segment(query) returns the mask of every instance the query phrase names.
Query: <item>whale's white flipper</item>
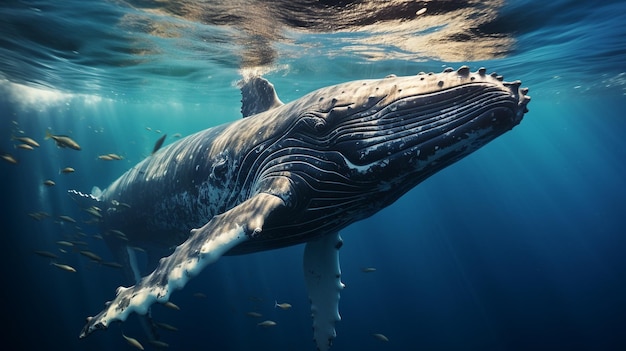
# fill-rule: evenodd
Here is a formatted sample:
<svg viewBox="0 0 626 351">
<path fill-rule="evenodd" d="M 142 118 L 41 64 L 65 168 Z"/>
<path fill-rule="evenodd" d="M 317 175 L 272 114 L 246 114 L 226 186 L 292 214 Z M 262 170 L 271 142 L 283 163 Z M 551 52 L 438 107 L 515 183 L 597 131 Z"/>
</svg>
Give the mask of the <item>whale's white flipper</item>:
<svg viewBox="0 0 626 351">
<path fill-rule="evenodd" d="M 310 301 L 313 321 L 314 337 L 319 351 L 325 351 L 329 349 L 333 340 L 336 336 L 335 323 L 341 320 L 338 309 L 340 291 L 345 287 L 341 280 L 341 274 L 338 251 L 343 242 L 338 233 L 333 233 L 322 237 L 316 240 L 307 242 L 305 249 L 303 262 L 305 279 Z"/>
<path fill-rule="evenodd" d="M 266 218 L 273 212 L 284 205 L 283 200 L 275 195 L 262 193 L 256 195 L 228 211 L 214 217 L 201 228 L 192 230 L 190 237 L 169 256 L 161 259 L 157 268 L 135 285 L 129 288 L 119 287 L 115 298 L 112 302 L 107 304 L 106 308 L 94 317 L 88 318 L 88 322 L 81 332 L 80 337 L 85 337 L 94 330 L 107 328 L 114 321 L 124 321 L 132 311 L 143 315 L 148 312 L 150 306 L 155 302 L 164 303 L 168 301 L 173 290 L 183 288 L 189 279 L 197 275 L 203 268 L 212 263 L 233 247 L 247 240 L 252 236 L 260 234 Z"/>
</svg>

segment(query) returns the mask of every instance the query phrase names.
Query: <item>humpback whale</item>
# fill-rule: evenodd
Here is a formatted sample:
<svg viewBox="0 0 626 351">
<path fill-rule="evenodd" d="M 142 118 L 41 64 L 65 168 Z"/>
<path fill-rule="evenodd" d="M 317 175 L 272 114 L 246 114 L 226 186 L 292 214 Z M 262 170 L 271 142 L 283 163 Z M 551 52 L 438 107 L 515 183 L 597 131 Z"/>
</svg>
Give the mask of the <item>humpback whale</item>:
<svg viewBox="0 0 626 351">
<path fill-rule="evenodd" d="M 166 303 L 174 291 L 181 288 L 205 267 L 224 255 L 245 254 L 305 243 L 303 269 L 312 311 L 314 340 L 319 350 L 328 350 L 336 336 L 335 323 L 340 320 L 338 304 L 342 287 L 338 251 L 342 244 L 339 231 L 354 222 L 368 217 L 387 206 L 428 177 L 466 156 L 519 124 L 527 110 L 530 99 L 520 81 L 505 82 L 501 76 L 481 68 L 474 72 L 465 65 L 457 70 L 447 69 L 442 72 L 400 77 L 391 75 L 382 79 L 360 80 L 322 88 L 284 105 L 278 98 L 272 84 L 261 77 L 247 77 L 241 82 L 243 119 L 198 132 L 162 148 L 129 170 L 93 199 L 103 208 L 103 228 L 109 245 L 124 266 L 133 267 L 132 247 L 140 247 L 153 254 L 154 270 L 144 277 L 131 270 L 135 284 L 128 287 L 119 287 L 113 300 L 87 322 L 80 334 L 82 338 L 117 321 L 123 321 L 132 313 L 147 314 L 152 303 Z"/>
</svg>

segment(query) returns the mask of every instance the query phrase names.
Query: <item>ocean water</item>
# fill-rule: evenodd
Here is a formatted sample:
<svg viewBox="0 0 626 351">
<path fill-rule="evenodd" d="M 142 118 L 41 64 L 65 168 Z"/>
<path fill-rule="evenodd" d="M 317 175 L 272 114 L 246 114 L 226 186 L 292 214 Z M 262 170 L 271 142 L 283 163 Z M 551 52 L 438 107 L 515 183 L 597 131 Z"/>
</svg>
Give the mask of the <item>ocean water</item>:
<svg viewBox="0 0 626 351">
<path fill-rule="evenodd" d="M 87 214 L 66 194 L 69 188 L 88 193 L 94 185 L 103 188 L 150 153 L 157 138 L 167 133 L 166 144 L 197 131 L 241 118 L 237 81 L 245 74 L 258 71 L 273 83 L 285 103 L 318 88 L 356 79 L 412 74 L 468 65 L 474 70 L 484 66 L 530 88 L 529 110 L 521 124 L 476 152 L 429 178 L 386 209 L 343 230 L 341 317 L 333 350 L 626 350 L 626 114 L 626 1 L 617 1 L 361 1 L 103 1 L 4 1 L 0 5 L 0 151 L 17 159 L 16 164 L 0 160 L 2 258 L 3 336 L 21 350 L 132 350 L 121 335 L 130 335 L 152 350 L 135 315 L 85 339 L 77 338 L 86 318 L 100 311 L 121 283 L 120 270 L 92 262 L 74 249 L 57 244 L 61 240 L 81 241 L 105 260 L 113 259 Z M 180 310 L 153 306 L 153 319 L 178 327 L 178 331 L 160 330 L 160 338 L 174 350 L 314 350 L 309 304 L 302 274 L 302 245 L 284 249 L 221 258 L 171 297 Z M 44 138 L 46 130 L 71 136 L 83 150 L 60 149 Z M 57 268 L 34 250 L 54 251 L 59 261 L 76 268 L 75 274 Z M 17 148 L 19 136 L 33 137 L 41 146 L 32 150 Z M 99 154 L 118 153 L 122 161 L 102 161 Z M 290 310 L 275 309 L 274 301 L 292 303 Z M 256 324 L 267 318 L 278 324 L 264 329 Z M 29 215 L 39 211 L 50 215 L 38 221 Z M 62 214 L 77 219 L 76 225 L 58 219 Z M 264 314 L 261 319 L 246 315 L 252 310 Z M 63 167 L 74 167 L 75 173 L 61 174 Z M 57 183 L 52 188 L 42 185 L 47 178 Z M 363 267 L 376 267 L 376 272 L 363 273 Z M 388 342 L 372 336 L 384 333 Z"/>
</svg>

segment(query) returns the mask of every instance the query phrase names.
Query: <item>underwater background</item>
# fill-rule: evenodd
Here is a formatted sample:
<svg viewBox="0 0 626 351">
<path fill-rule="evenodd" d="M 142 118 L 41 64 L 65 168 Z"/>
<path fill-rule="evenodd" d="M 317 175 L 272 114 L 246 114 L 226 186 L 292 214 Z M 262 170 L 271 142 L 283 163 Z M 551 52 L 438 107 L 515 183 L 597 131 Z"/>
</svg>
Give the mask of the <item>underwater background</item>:
<svg viewBox="0 0 626 351">
<path fill-rule="evenodd" d="M 2 259 L 3 342 L 24 350 L 132 350 L 121 334 L 135 337 L 147 349 L 159 349 L 148 341 L 135 315 L 85 339 L 77 338 L 87 316 L 96 314 L 114 294 L 122 279 L 118 268 L 96 263 L 77 251 L 88 250 L 108 261 L 113 259 L 88 214 L 67 195 L 69 188 L 88 193 L 94 185 L 103 188 L 150 153 L 157 139 L 166 133 L 165 145 L 191 133 L 241 118 L 238 80 L 245 74 L 260 73 L 274 84 L 281 99 L 287 103 L 317 88 L 352 80 L 414 74 L 469 65 L 473 71 L 482 66 L 530 88 L 529 111 L 520 125 L 464 159 L 434 175 L 384 210 L 343 230 L 341 316 L 332 350 L 626 350 L 626 1 L 304 1 L 127 1 L 105 0 L 24 1 L 4 0 L 0 5 L 0 172 Z M 303 245 L 283 249 L 221 258 L 171 297 L 180 310 L 157 305 L 152 308 L 153 319 L 178 329 L 160 329 L 161 340 L 174 350 L 314 350 L 309 304 L 301 270 Z M 45 140 L 46 131 L 67 135 L 80 144 L 81 151 L 58 148 L 52 140 Z M 72 266 L 77 272 L 61 270 L 35 251 L 47 251 L 59 257 L 53 261 Z M 41 145 L 28 151 L 16 137 L 33 137 Z M 120 161 L 98 159 L 109 152 L 123 157 Z M 267 318 L 278 324 L 267 329 L 256 325 Z M 292 309 L 274 308 L 275 301 L 291 303 Z M 74 173 L 61 173 L 66 166 L 76 169 Z M 70 216 L 77 224 L 58 217 Z M 58 241 L 74 242 L 72 248 Z"/>
</svg>

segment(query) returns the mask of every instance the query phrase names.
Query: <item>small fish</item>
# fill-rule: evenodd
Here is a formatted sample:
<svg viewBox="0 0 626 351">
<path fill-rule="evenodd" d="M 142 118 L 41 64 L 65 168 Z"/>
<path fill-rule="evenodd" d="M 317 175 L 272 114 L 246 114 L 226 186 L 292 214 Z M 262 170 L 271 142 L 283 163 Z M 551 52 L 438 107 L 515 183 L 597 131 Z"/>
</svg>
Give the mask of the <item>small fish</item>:
<svg viewBox="0 0 626 351">
<path fill-rule="evenodd" d="M 370 267 L 364 267 L 366 268 L 362 268 L 362 272 L 368 273 L 373 272 L 377 271 L 376 270 L 376 268 Z"/>
<path fill-rule="evenodd" d="M 47 213 L 42 211 L 38 211 L 40 212 L 28 213 L 28 217 L 29 216 L 34 219 L 39 221 L 47 217 L 49 217 L 51 216 Z"/>
<path fill-rule="evenodd" d="M 123 158 L 123 157 L 114 153 L 110 153 L 105 156 L 107 156 L 114 160 L 122 160 Z"/>
<path fill-rule="evenodd" d="M 74 244 L 68 241 L 60 240 L 62 241 L 58 241 L 55 243 L 62 246 L 73 247 L 74 245 Z"/>
<path fill-rule="evenodd" d="M 389 340 L 385 335 L 378 333 L 373 333 L 372 335 L 376 338 L 382 341 L 388 342 Z"/>
<path fill-rule="evenodd" d="M 70 272 L 76 272 L 76 269 L 68 265 L 64 264 L 61 264 L 53 262 L 51 264 L 60 269 Z"/>
<path fill-rule="evenodd" d="M 75 169 L 71 167 L 66 167 L 62 169 L 61 169 L 59 173 L 67 174 L 70 173 L 74 173 L 75 171 Z"/>
<path fill-rule="evenodd" d="M 4 153 L 0 155 L 0 159 L 1 158 L 6 161 L 13 164 L 17 164 L 18 162 L 13 156 L 9 154 Z"/>
<path fill-rule="evenodd" d="M 169 301 L 168 301 L 163 304 L 163 305 L 168 308 L 175 310 L 180 310 L 179 306 L 178 306 L 175 304 Z"/>
<path fill-rule="evenodd" d="M 170 331 L 178 331 L 178 328 L 169 324 L 160 322 L 155 322 L 156 326 L 163 329 Z"/>
<path fill-rule="evenodd" d="M 199 292 L 197 292 L 193 294 L 193 297 L 203 299 L 203 298 L 207 298 L 206 294 Z"/>
<path fill-rule="evenodd" d="M 75 223 L 77 223 L 77 221 L 71 217 L 69 216 L 64 215 L 60 215 L 59 218 L 60 219 L 66 222 Z"/>
<path fill-rule="evenodd" d="M 119 263 L 116 262 L 102 261 L 101 260 L 100 264 L 106 266 L 114 268 L 123 268 L 123 265 Z"/>
<path fill-rule="evenodd" d="M 126 237 L 125 233 L 122 232 L 122 231 L 114 229 L 109 229 L 109 232 L 117 236 L 125 238 Z"/>
<path fill-rule="evenodd" d="M 57 146 L 63 148 L 69 148 L 80 151 L 81 147 L 74 140 L 67 136 L 63 135 L 54 135 L 48 130 L 46 130 L 46 133 L 45 140 L 49 139 L 53 139 L 56 143 Z"/>
<path fill-rule="evenodd" d="M 176 133 L 172 136 L 175 138 L 179 138 L 182 137 L 181 133 Z"/>
<path fill-rule="evenodd" d="M 100 222 L 100 219 L 98 218 L 90 218 L 92 219 L 84 220 L 83 223 L 90 225 L 96 224 Z"/>
<path fill-rule="evenodd" d="M 159 150 L 163 144 L 165 139 L 167 135 L 168 134 L 165 134 L 159 138 L 156 142 L 153 148 L 152 154 L 153 154 Z"/>
<path fill-rule="evenodd" d="M 262 314 L 258 312 L 251 311 L 246 313 L 247 315 L 254 318 L 258 318 L 262 317 Z"/>
<path fill-rule="evenodd" d="M 33 139 L 29 137 L 18 137 L 12 136 L 11 140 L 17 140 L 26 145 L 33 147 L 40 147 L 40 145 Z"/>
<path fill-rule="evenodd" d="M 155 347 L 158 348 L 169 348 L 169 344 L 166 343 L 162 341 L 158 340 L 150 339 L 149 342 L 151 344 Z"/>
<path fill-rule="evenodd" d="M 107 161 L 118 160 L 122 160 L 123 158 L 122 156 L 112 153 L 107 154 L 99 155 L 98 158 L 99 159 Z"/>
<path fill-rule="evenodd" d="M 57 259 L 58 257 L 57 255 L 48 251 L 39 250 L 35 250 L 34 253 L 40 256 L 48 258 Z"/>
<path fill-rule="evenodd" d="M 49 186 L 54 186 L 56 183 L 54 181 L 50 180 L 46 180 L 42 183 L 45 185 L 51 187 Z"/>
<path fill-rule="evenodd" d="M 25 150 L 32 150 L 34 149 L 31 145 L 27 144 L 20 144 L 16 146 L 18 147 L 17 148 Z"/>
<path fill-rule="evenodd" d="M 129 239 L 127 237 L 123 236 L 115 236 L 116 239 L 126 242 L 129 242 Z"/>
<path fill-rule="evenodd" d="M 103 218 L 103 217 L 98 208 L 94 206 L 93 206 L 86 209 L 84 210 L 95 217 L 99 218 Z"/>
<path fill-rule="evenodd" d="M 108 161 L 110 161 L 114 159 L 112 158 L 108 155 L 100 155 L 99 154 L 98 159 Z"/>
<path fill-rule="evenodd" d="M 122 335 L 127 342 L 132 346 L 133 346 L 139 349 L 140 350 L 144 350 L 144 348 L 139 341 L 134 338 L 126 336 L 127 335 L 122 334 Z"/>
<path fill-rule="evenodd" d="M 266 320 L 257 324 L 259 326 L 265 327 L 269 327 L 277 325 L 277 323 L 271 320 Z"/>
<path fill-rule="evenodd" d="M 86 250 L 82 250 L 78 252 L 83 256 L 87 257 L 92 260 L 97 262 L 101 262 L 102 260 L 102 258 L 96 254 L 90 251 Z"/>
<path fill-rule="evenodd" d="M 275 306 L 273 307 L 277 308 L 276 307 L 280 308 L 284 310 L 290 309 L 292 306 L 291 304 L 287 303 L 278 303 L 276 300 L 275 302 Z"/>
</svg>

